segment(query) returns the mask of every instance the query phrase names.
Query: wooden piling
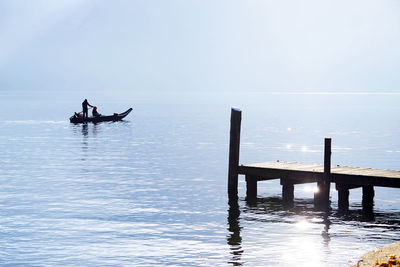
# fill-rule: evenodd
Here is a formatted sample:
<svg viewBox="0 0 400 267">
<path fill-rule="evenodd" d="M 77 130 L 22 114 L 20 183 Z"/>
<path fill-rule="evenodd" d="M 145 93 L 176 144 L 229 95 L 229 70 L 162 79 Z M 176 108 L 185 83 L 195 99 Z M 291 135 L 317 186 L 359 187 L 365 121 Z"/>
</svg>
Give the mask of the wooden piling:
<svg viewBox="0 0 400 267">
<path fill-rule="evenodd" d="M 254 176 L 246 176 L 246 200 L 251 201 L 253 201 L 257 199 L 257 178 Z"/>
<path fill-rule="evenodd" d="M 340 184 L 336 184 L 336 189 L 338 192 L 338 205 L 339 213 L 342 214 L 347 214 L 349 210 L 349 187 L 345 185 Z"/>
<path fill-rule="evenodd" d="M 329 208 L 330 187 L 331 173 L 331 138 L 325 138 L 325 146 L 324 161 L 324 165 L 323 186 L 323 193 L 322 197 L 323 197 L 322 201 L 325 208 Z"/>
<path fill-rule="evenodd" d="M 374 187 L 372 186 L 363 186 L 362 189 L 362 200 L 363 214 L 373 214 L 374 198 Z"/>
<path fill-rule="evenodd" d="M 282 190 L 282 197 L 283 205 L 286 207 L 293 207 L 294 203 L 294 184 L 292 183 L 287 183 L 283 182 L 282 184 L 282 180 L 281 178 Z"/>
<path fill-rule="evenodd" d="M 231 112 L 230 137 L 229 156 L 228 182 L 228 195 L 230 200 L 237 199 L 238 187 L 238 171 L 237 171 L 239 163 L 240 138 L 241 122 L 241 110 L 232 107 Z"/>
<path fill-rule="evenodd" d="M 314 203 L 316 208 L 321 209 L 328 210 L 330 205 L 329 200 L 331 173 L 331 138 L 325 138 L 324 161 L 324 172 L 322 178 L 317 183 L 318 188 L 318 192 L 314 195 Z"/>
</svg>

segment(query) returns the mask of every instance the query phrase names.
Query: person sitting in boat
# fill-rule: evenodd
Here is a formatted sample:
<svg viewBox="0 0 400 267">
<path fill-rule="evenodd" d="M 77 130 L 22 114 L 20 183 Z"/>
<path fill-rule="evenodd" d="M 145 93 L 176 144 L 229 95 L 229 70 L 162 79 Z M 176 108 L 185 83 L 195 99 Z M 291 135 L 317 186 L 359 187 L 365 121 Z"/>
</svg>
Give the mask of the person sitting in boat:
<svg viewBox="0 0 400 267">
<path fill-rule="evenodd" d="M 98 113 L 97 108 L 97 106 L 93 106 L 93 108 L 92 113 L 93 117 L 97 117 L 102 116 L 100 115 L 102 114 Z"/>
<path fill-rule="evenodd" d="M 93 106 L 89 104 L 87 99 L 85 99 L 82 103 L 83 116 L 84 118 L 88 118 L 88 106 L 93 107 Z"/>
</svg>

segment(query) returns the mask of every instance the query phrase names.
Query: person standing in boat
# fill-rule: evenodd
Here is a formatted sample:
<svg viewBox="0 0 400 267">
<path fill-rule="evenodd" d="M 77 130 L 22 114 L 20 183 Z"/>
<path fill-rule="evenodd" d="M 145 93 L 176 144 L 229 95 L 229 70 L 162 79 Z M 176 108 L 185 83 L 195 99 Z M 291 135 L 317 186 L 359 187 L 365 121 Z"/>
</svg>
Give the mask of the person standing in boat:
<svg viewBox="0 0 400 267">
<path fill-rule="evenodd" d="M 100 115 L 102 114 L 98 113 L 97 108 L 97 106 L 93 106 L 93 108 L 92 113 L 93 117 L 97 117 L 102 116 Z"/>
<path fill-rule="evenodd" d="M 83 116 L 84 118 L 88 118 L 88 106 L 93 107 L 93 106 L 89 104 L 87 99 L 85 99 L 82 103 Z"/>
</svg>

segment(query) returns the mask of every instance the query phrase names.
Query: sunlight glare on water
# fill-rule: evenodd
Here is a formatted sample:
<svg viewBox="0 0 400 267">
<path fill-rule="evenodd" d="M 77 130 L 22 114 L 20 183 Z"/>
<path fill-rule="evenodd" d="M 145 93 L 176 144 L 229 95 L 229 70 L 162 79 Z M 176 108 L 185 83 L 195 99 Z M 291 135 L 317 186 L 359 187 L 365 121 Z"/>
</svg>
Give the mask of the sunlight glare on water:
<svg viewBox="0 0 400 267">
<path fill-rule="evenodd" d="M 279 160 L 318 163 L 323 162 L 323 139 L 331 136 L 333 145 L 332 164 L 390 169 L 397 169 L 400 156 L 400 130 L 396 122 L 400 111 L 397 105 L 399 96 L 384 96 L 314 95 L 316 106 L 303 107 L 311 96 L 307 95 L 307 100 L 298 95 L 213 95 L 203 97 L 187 95 L 168 96 L 171 102 L 162 101 L 163 96 L 136 97 L 133 104 L 129 98 L 112 100 L 97 98 L 99 104 L 106 112 L 123 111 L 132 106 L 134 110 L 124 122 L 75 125 L 68 122 L 68 117 L 81 106 L 66 96 L 63 106 L 55 102 L 51 113 L 42 112 L 46 108 L 31 104 L 41 98 L 25 103 L 28 111 L 0 117 L 0 243 L 0 265 L 126 265 L 143 266 L 166 265 L 197 266 L 293 266 L 348 266 L 355 263 L 362 254 L 377 247 L 399 240 L 400 209 L 398 189 L 375 188 L 375 220 L 363 222 L 361 211 L 361 189 L 353 189 L 350 194 L 350 215 L 342 217 L 337 214 L 337 193 L 331 185 L 331 213 L 325 214 L 314 210 L 313 200 L 316 184 L 295 185 L 294 208 L 287 209 L 282 205 L 280 180 L 259 182 L 257 203 L 248 203 L 245 199 L 245 186 L 244 177 L 239 178 L 239 199 L 237 205 L 229 206 L 226 192 L 227 180 L 230 106 L 239 103 L 243 112 L 240 163 L 249 163 Z M 12 100 L 2 101 L 1 109 L 6 110 L 15 104 Z M 357 104 L 351 107 L 343 106 L 343 101 L 350 97 Z M 263 99 L 269 99 L 270 105 L 265 105 Z M 329 124 L 320 118 L 328 118 Z"/>
</svg>

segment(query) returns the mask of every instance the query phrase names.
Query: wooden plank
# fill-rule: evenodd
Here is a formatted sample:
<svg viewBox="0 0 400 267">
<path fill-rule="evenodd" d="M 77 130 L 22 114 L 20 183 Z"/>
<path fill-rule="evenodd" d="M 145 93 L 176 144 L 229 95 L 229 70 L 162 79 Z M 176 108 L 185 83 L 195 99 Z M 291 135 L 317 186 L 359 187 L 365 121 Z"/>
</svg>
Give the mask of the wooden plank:
<svg viewBox="0 0 400 267">
<path fill-rule="evenodd" d="M 349 184 L 362 186 L 367 185 L 386 187 L 391 187 L 400 188 L 400 179 L 396 178 L 383 177 L 377 176 L 368 176 L 358 175 L 338 174 L 332 173 L 331 183 L 332 182 L 344 184 Z"/>
<path fill-rule="evenodd" d="M 322 171 L 323 170 L 323 166 L 319 164 L 312 164 L 293 162 L 265 162 L 261 163 L 258 163 L 246 165 L 240 165 L 246 167 L 267 168 L 281 169 L 296 170 L 302 170 L 311 171 L 315 169 L 321 170 Z"/>
<path fill-rule="evenodd" d="M 383 178 L 387 177 L 390 178 L 400 178 L 400 171 L 388 170 L 377 169 L 369 168 L 349 167 L 345 166 L 341 166 L 337 167 L 337 166 L 332 168 L 332 173 L 344 174 L 353 175 L 375 176 L 379 176 Z"/>
<path fill-rule="evenodd" d="M 238 173 L 240 174 L 256 176 L 258 180 L 265 180 L 282 178 L 285 179 L 290 179 L 292 184 L 308 183 L 317 181 L 323 174 L 323 166 L 319 164 L 292 162 L 275 161 L 271 162 L 265 162 L 238 166 Z M 354 187 L 368 185 L 400 188 L 400 171 L 365 168 L 342 166 L 334 165 L 336 166 L 331 166 L 331 176 L 330 181 L 336 183 L 353 185 Z"/>
<path fill-rule="evenodd" d="M 347 190 L 358 188 L 362 186 L 358 185 L 344 184 L 340 184 L 336 183 L 335 185 L 336 185 L 335 187 L 337 191 L 344 189 L 348 189 Z"/>
<path fill-rule="evenodd" d="M 332 172 L 332 173 L 351 176 L 355 176 L 374 177 L 379 177 L 383 179 L 400 179 L 400 172 L 396 171 L 389 171 L 373 169 L 361 169 L 363 168 L 356 169 L 352 169 L 346 168 L 345 170 Z"/>
<path fill-rule="evenodd" d="M 238 166 L 241 167 L 241 171 L 244 172 L 249 167 L 253 168 L 268 169 L 286 170 L 295 171 L 323 172 L 323 166 L 318 164 L 314 164 L 293 162 L 263 162 L 265 163 L 260 163 L 244 165 Z M 400 179 L 400 171 L 388 170 L 377 169 L 369 168 L 351 167 L 345 166 L 336 166 L 331 166 L 331 173 L 340 174 L 351 175 L 355 175 L 370 176 L 374 177 L 378 176 L 384 178 L 396 178 Z M 268 170 L 265 171 L 268 172 Z"/>
<path fill-rule="evenodd" d="M 315 182 L 316 180 L 322 173 L 313 172 L 307 171 L 300 171 L 287 169 L 263 168 L 254 167 L 238 166 L 238 173 L 240 174 L 247 175 L 256 176 L 258 180 L 265 180 L 282 178 L 286 179 L 301 180 L 307 180 L 307 182 Z"/>
</svg>

